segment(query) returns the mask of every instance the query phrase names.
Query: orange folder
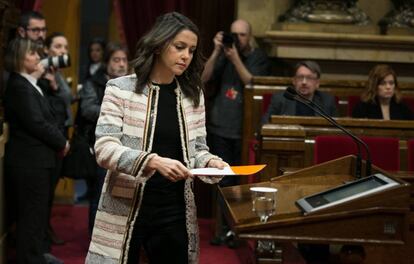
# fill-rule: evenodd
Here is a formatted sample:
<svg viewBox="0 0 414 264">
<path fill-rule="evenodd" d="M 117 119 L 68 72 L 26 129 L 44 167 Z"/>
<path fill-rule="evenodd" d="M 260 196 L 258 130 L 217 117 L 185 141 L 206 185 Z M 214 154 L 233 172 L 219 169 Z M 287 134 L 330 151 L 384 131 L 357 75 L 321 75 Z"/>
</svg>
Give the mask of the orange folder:
<svg viewBox="0 0 414 264">
<path fill-rule="evenodd" d="M 232 166 L 230 167 L 231 169 L 235 174 L 236 175 L 250 175 L 255 174 L 259 172 L 266 167 L 266 164 L 262 164 L 260 165 L 254 165 L 236 166 Z"/>
<path fill-rule="evenodd" d="M 192 169 L 191 171 L 194 175 L 209 176 L 213 176 L 211 177 L 217 176 L 221 177 L 225 175 L 251 175 L 260 172 L 267 165 L 248 165 L 244 166 L 237 166 L 225 167 L 224 169 L 210 168 L 202 168 Z"/>
</svg>

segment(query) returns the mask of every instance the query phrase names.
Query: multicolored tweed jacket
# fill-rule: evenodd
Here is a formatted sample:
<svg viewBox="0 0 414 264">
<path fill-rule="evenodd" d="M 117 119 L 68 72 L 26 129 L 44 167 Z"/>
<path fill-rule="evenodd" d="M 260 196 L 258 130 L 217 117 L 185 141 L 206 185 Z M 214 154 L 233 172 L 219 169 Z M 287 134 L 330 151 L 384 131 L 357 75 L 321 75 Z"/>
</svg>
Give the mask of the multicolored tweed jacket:
<svg viewBox="0 0 414 264">
<path fill-rule="evenodd" d="M 155 173 L 144 169 L 148 161 L 155 154 L 151 154 L 154 131 L 156 123 L 158 96 L 159 87 L 150 85 L 145 88 L 142 94 L 135 94 L 136 74 L 110 80 L 107 85 L 96 130 L 96 138 L 95 150 L 98 164 L 108 170 L 100 199 L 97 215 L 86 263 L 91 264 L 127 263 L 127 259 L 132 230 L 140 208 L 140 204 L 145 188 L 145 183 Z M 178 86 L 176 90 L 177 99 L 177 112 L 179 119 L 181 141 L 185 165 L 189 168 L 196 168 L 205 167 L 209 160 L 213 158 L 219 158 L 209 153 L 206 145 L 205 116 L 204 98 L 202 96 L 198 107 L 193 106 L 192 101 L 185 97 Z M 188 249 L 189 263 L 198 263 L 199 247 L 196 208 L 192 189 L 193 179 L 187 179 L 185 183 L 186 223 L 189 244 Z M 221 178 L 200 177 L 205 183 L 216 183 Z"/>
</svg>

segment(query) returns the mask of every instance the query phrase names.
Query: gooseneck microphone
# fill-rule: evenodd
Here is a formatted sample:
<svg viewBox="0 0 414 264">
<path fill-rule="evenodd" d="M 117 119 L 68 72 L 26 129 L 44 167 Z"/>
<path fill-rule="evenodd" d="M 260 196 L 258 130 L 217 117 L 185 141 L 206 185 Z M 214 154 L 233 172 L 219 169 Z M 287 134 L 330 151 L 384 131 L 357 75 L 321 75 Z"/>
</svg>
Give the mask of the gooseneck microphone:
<svg viewBox="0 0 414 264">
<path fill-rule="evenodd" d="M 369 148 L 365 142 L 364 142 L 348 130 L 334 120 L 331 116 L 327 114 L 323 108 L 314 102 L 303 96 L 297 92 L 294 88 L 289 86 L 284 92 L 283 96 L 289 100 L 292 100 L 300 102 L 314 111 L 333 125 L 338 128 L 353 139 L 357 146 L 358 150 L 356 166 L 356 171 L 355 173 L 357 178 L 361 178 L 361 172 L 362 162 L 361 153 L 361 149 L 360 145 L 364 146 L 367 155 L 365 176 L 371 175 L 371 157 L 370 153 Z"/>
</svg>

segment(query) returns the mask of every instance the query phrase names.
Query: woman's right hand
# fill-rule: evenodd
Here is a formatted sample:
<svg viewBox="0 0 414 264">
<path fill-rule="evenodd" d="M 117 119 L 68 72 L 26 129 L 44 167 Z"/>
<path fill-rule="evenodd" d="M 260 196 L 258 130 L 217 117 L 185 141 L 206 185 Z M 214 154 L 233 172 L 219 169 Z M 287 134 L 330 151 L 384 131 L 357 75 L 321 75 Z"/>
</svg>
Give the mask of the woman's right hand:
<svg viewBox="0 0 414 264">
<path fill-rule="evenodd" d="M 159 172 L 163 176 L 171 181 L 175 182 L 180 180 L 189 178 L 193 178 L 193 175 L 191 173 L 180 161 L 168 158 L 161 157 L 157 155 L 156 155 L 148 161 L 147 165 L 147 169 L 151 170 L 155 170 Z"/>
</svg>

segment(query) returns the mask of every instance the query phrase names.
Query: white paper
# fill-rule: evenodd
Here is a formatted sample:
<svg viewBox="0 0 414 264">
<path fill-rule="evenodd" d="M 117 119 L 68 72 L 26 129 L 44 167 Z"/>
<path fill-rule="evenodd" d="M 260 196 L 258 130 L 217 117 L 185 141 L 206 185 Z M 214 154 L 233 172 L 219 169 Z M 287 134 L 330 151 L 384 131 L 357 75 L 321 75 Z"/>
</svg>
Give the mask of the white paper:
<svg viewBox="0 0 414 264">
<path fill-rule="evenodd" d="M 199 175 L 216 176 L 231 175 L 235 175 L 235 174 L 231 169 L 230 167 L 226 167 L 222 169 L 214 168 L 199 168 L 190 170 L 190 172 L 194 175 Z"/>
</svg>

